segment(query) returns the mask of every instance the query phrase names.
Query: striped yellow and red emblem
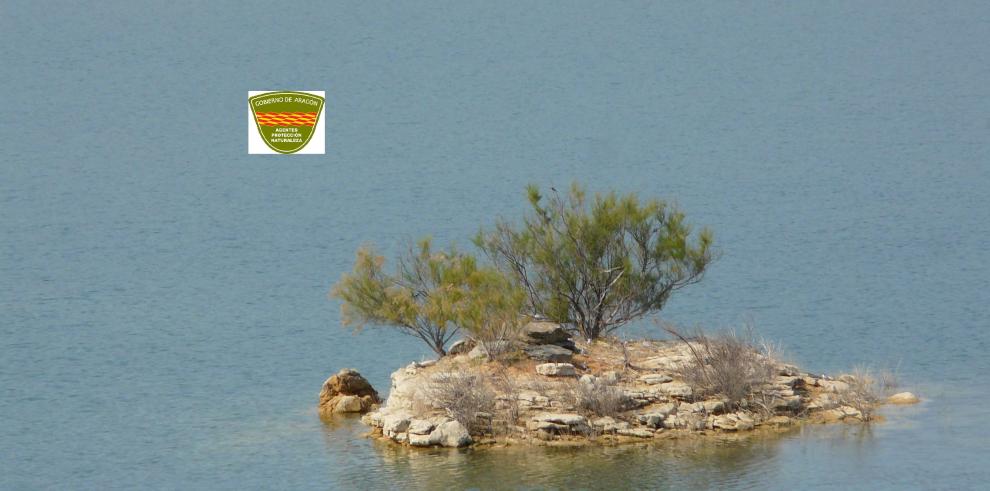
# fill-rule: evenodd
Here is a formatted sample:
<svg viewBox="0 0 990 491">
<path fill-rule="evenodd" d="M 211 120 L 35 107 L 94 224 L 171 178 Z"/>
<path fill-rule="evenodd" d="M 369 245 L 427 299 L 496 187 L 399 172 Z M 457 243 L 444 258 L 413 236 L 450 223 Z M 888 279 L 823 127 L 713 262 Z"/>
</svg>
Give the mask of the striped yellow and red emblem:
<svg viewBox="0 0 990 491">
<path fill-rule="evenodd" d="M 277 126 L 315 126 L 318 112 L 256 112 L 257 121 L 260 126 L 276 127 Z"/>
<path fill-rule="evenodd" d="M 270 149 L 278 153 L 287 154 L 295 153 L 307 145 L 316 132 L 319 121 L 323 115 L 324 101 L 322 94 L 291 91 L 275 91 L 261 93 L 249 94 L 248 102 L 254 124 L 250 124 L 250 135 L 257 134 Z"/>
</svg>

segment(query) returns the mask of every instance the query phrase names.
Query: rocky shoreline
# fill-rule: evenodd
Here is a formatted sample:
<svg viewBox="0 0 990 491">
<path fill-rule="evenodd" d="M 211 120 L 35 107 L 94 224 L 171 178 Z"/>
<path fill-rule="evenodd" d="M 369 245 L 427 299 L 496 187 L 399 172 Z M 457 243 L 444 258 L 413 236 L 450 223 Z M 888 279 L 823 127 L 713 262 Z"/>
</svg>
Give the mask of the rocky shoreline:
<svg viewBox="0 0 990 491">
<path fill-rule="evenodd" d="M 599 341 L 589 344 L 576 344 L 561 326 L 539 321 L 526 327 L 520 341 L 497 346 L 501 356 L 494 362 L 490 352 L 468 342 L 452 347 L 451 354 L 435 361 L 413 363 L 392 373 L 389 397 L 383 406 L 371 386 L 353 370 L 344 370 L 327 380 L 320 397 L 320 413 L 326 415 L 345 412 L 367 413 L 361 419 L 372 428 L 373 435 L 401 444 L 419 447 L 439 446 L 460 447 L 474 444 L 519 443 L 547 445 L 610 444 L 742 432 L 806 423 L 861 422 L 877 419 L 872 409 L 881 403 L 910 404 L 919 401 L 912 393 L 901 393 L 881 399 L 863 393 L 864 375 L 830 376 L 805 372 L 792 365 L 773 361 L 767 379 L 738 402 L 695 387 L 684 378 L 684 369 L 698 356 L 694 346 L 687 342 L 647 340 L 631 342 Z"/>
</svg>

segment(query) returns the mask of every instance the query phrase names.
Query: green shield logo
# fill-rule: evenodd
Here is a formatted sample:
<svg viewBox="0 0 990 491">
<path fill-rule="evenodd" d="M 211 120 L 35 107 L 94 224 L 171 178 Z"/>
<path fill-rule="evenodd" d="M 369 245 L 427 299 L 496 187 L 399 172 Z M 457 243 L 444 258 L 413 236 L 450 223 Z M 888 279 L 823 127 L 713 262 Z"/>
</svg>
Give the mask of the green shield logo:
<svg viewBox="0 0 990 491">
<path fill-rule="evenodd" d="M 285 154 L 293 153 L 303 148 L 311 140 L 324 104 L 324 99 L 319 96 L 300 92 L 281 91 L 270 92 L 249 97 L 249 104 L 259 133 L 267 145 L 274 151 Z"/>
</svg>

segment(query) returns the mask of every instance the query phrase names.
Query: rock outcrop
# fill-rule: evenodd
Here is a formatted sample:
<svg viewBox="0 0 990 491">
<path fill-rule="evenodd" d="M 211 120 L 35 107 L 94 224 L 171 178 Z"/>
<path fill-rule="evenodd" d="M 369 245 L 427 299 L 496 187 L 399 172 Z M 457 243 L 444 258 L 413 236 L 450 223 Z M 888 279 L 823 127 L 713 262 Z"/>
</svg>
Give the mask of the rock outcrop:
<svg viewBox="0 0 990 491">
<path fill-rule="evenodd" d="M 318 409 L 321 414 L 326 415 L 341 413 L 365 413 L 381 402 L 378 394 L 368 381 L 355 370 L 345 368 L 326 380 L 319 395 Z"/>
<path fill-rule="evenodd" d="M 468 431 L 460 422 L 452 420 L 446 421 L 436 426 L 429 435 L 429 443 L 446 447 L 462 447 L 471 444 L 473 440 Z"/>
<path fill-rule="evenodd" d="M 544 362 L 570 362 L 577 349 L 576 345 L 567 331 L 562 325 L 552 322 L 542 321 L 531 322 L 522 328 L 519 337 L 523 352 L 531 359 Z"/>
<path fill-rule="evenodd" d="M 860 381 L 848 375 L 836 378 L 805 373 L 790 365 L 772 365 L 773 374 L 752 387 L 745 399 L 734 402 L 688 383 L 679 369 L 694 360 L 689 347 L 682 343 L 653 341 L 619 344 L 599 341 L 574 350 L 571 362 L 513 359 L 494 362 L 465 353 L 444 357 L 435 362 L 413 363 L 394 372 L 387 404 L 361 419 L 374 428 L 374 433 L 394 442 L 416 447 L 460 447 L 480 442 L 512 441 L 545 445 L 638 442 L 689 435 L 736 433 L 762 428 L 775 430 L 804 422 L 860 422 L 872 418 L 873 399 L 863 400 L 852 387 L 862 387 Z M 550 323 L 533 323 L 527 337 L 538 344 L 526 346 L 555 346 L 564 340 L 561 327 Z M 912 393 L 892 395 L 888 403 L 908 403 L 918 400 Z M 353 400 L 338 398 L 337 406 L 358 407 Z"/>
<path fill-rule="evenodd" d="M 447 447 L 459 447 L 470 445 L 473 441 L 470 432 L 463 424 L 444 414 L 434 414 L 427 405 L 424 409 L 424 402 L 429 398 L 428 387 L 432 379 L 428 370 L 434 363 L 413 363 L 392 373 L 390 394 L 386 405 L 364 416 L 361 420 L 376 429 L 384 437 L 398 443 L 403 443 L 418 447 L 442 446 Z M 429 412 L 431 414 L 416 414 L 417 409 L 420 413 Z"/>
<path fill-rule="evenodd" d="M 544 321 L 537 321 L 526 324 L 520 331 L 516 339 L 510 340 L 490 341 L 485 344 L 469 338 L 460 340 L 452 344 L 448 351 L 448 355 L 457 355 L 466 354 L 473 359 L 491 359 L 503 354 L 520 351 L 529 358 L 535 360 L 543 362 L 570 362 L 573 356 L 579 350 L 567 330 L 560 324 Z"/>
<path fill-rule="evenodd" d="M 556 345 L 545 344 L 541 345 L 530 345 L 523 347 L 523 350 L 528 357 L 537 361 L 561 363 L 571 361 L 573 356 L 573 352 L 565 348 Z"/>
<path fill-rule="evenodd" d="M 562 325 L 556 323 L 543 321 L 529 322 L 521 331 L 521 337 L 525 343 L 533 345 L 555 345 L 565 347 L 569 346 L 574 347 L 574 343 L 571 339 L 570 334 L 566 331 Z"/>
<path fill-rule="evenodd" d="M 904 405 L 916 404 L 921 400 L 914 394 L 910 392 L 901 392 L 888 397 L 887 402 L 891 404 Z"/>
<path fill-rule="evenodd" d="M 538 374 L 550 377 L 572 377 L 576 376 L 576 371 L 574 365 L 567 363 L 546 363 L 537 365 L 535 369 Z"/>
</svg>

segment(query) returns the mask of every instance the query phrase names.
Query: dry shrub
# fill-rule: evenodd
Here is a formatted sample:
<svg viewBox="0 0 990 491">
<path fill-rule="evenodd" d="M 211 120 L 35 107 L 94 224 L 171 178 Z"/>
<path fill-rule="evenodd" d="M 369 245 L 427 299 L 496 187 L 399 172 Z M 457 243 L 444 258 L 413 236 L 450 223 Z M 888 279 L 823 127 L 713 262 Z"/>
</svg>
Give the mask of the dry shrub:
<svg viewBox="0 0 990 491">
<path fill-rule="evenodd" d="M 513 432 L 520 415 L 520 410 L 518 398 L 520 388 L 512 376 L 503 364 L 497 364 L 491 380 L 494 389 L 499 396 L 495 406 L 495 411 L 491 429 L 493 434 L 509 434 Z"/>
<path fill-rule="evenodd" d="M 533 391 L 552 399 L 573 392 L 568 385 L 569 381 L 565 380 L 557 380 L 541 376 L 531 376 L 524 378 L 521 382 L 522 389 Z"/>
<path fill-rule="evenodd" d="M 629 400 L 623 390 L 600 379 L 596 379 L 593 383 L 577 382 L 574 388 L 574 395 L 575 405 L 579 410 L 599 416 L 616 416 L 627 408 Z"/>
<path fill-rule="evenodd" d="M 854 369 L 850 377 L 840 378 L 849 385 L 849 389 L 838 394 L 840 404 L 851 406 L 861 412 L 863 422 L 873 420 L 875 408 L 893 393 L 898 384 L 896 374 L 889 370 L 877 370 L 861 366 Z"/>
<path fill-rule="evenodd" d="M 526 378 L 522 380 L 521 387 L 526 390 L 535 392 L 553 401 L 572 407 L 577 405 L 577 392 L 576 387 L 577 381 L 573 379 L 556 378 L 551 378 L 540 376 Z"/>
<path fill-rule="evenodd" d="M 432 405 L 442 410 L 450 417 L 456 420 L 466 427 L 472 433 L 479 433 L 491 430 L 491 418 L 479 417 L 479 413 L 492 414 L 495 408 L 495 393 L 483 375 L 476 373 L 453 372 L 445 371 L 433 375 L 425 389 L 426 396 L 430 399 Z"/>
<path fill-rule="evenodd" d="M 512 337 L 503 338 L 498 335 L 487 339 L 483 337 L 474 337 L 483 353 L 487 356 L 488 360 L 493 361 L 503 366 L 508 365 L 521 357 L 521 351 Z"/>
<path fill-rule="evenodd" d="M 707 335 L 699 328 L 690 339 L 674 327 L 667 325 L 662 328 L 688 345 L 693 356 L 692 362 L 688 363 L 681 368 L 678 375 L 696 391 L 697 396 L 723 396 L 732 407 L 739 407 L 754 390 L 772 381 L 776 373 L 773 345 L 766 343 L 756 343 L 751 329 L 747 328 L 745 336 L 731 330 L 714 335 Z"/>
</svg>

